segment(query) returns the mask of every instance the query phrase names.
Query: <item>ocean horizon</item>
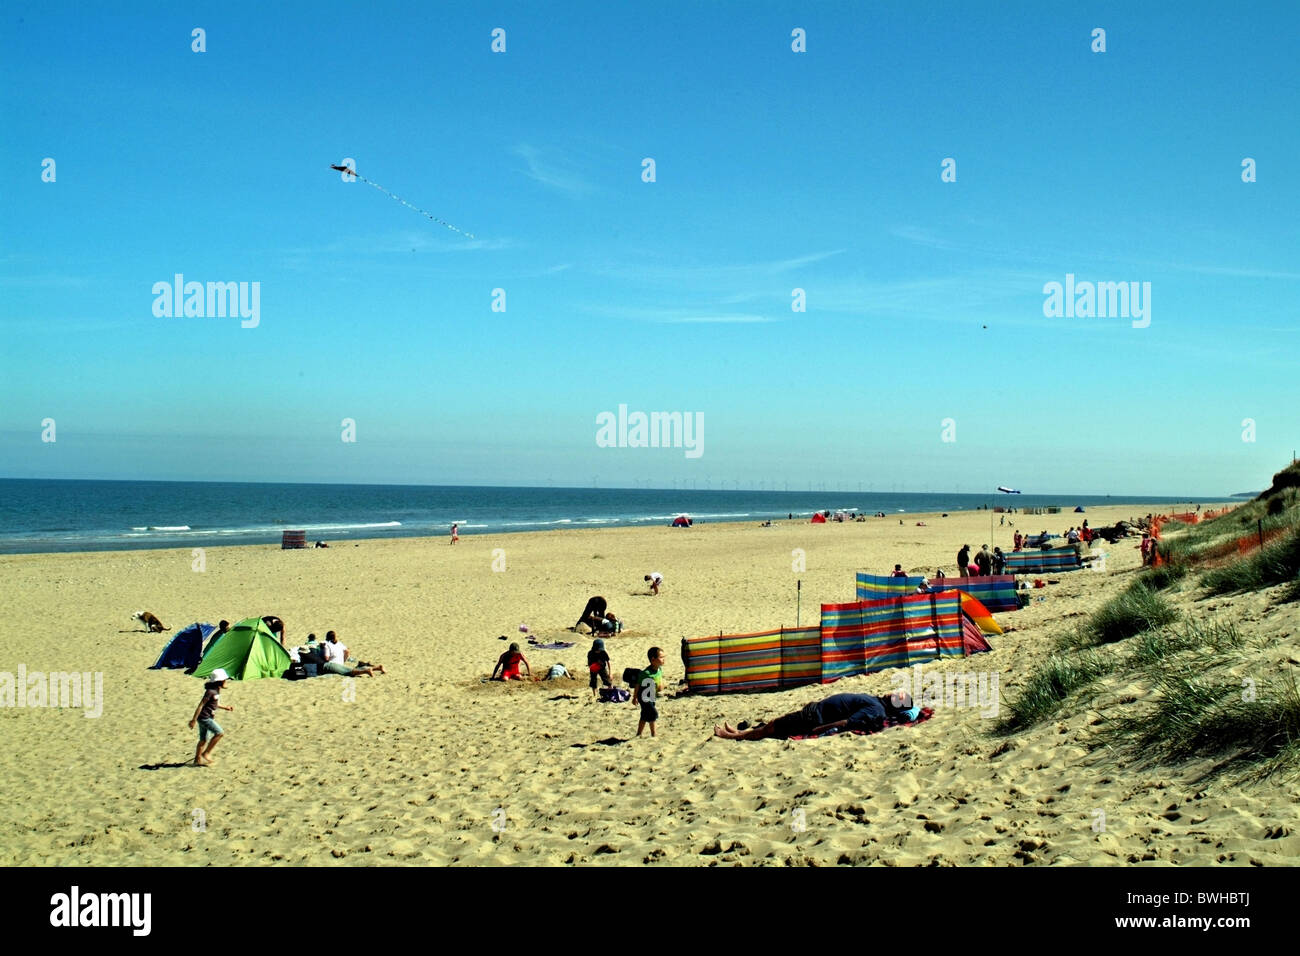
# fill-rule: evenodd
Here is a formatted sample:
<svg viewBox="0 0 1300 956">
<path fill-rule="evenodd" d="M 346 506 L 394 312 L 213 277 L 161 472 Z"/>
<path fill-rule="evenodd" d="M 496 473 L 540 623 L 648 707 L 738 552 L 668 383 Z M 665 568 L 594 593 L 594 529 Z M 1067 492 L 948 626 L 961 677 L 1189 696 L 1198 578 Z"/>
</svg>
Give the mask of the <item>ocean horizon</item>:
<svg viewBox="0 0 1300 956">
<path fill-rule="evenodd" d="M 1170 496 L 971 493 L 826 490 L 583 488 L 520 486 L 469 486 L 94 480 L 90 479 L 0 479 L 0 554 L 176 548 L 280 543 L 283 530 L 305 530 L 308 542 L 322 540 L 332 544 L 374 538 L 446 536 L 454 522 L 462 535 L 553 530 L 558 528 L 666 526 L 681 513 L 698 523 L 807 518 L 817 511 L 897 514 L 973 510 L 989 507 L 1059 507 L 1071 513 L 1075 507 L 1120 503 L 1155 506 L 1174 503 L 1227 501 L 1229 497 Z"/>
</svg>

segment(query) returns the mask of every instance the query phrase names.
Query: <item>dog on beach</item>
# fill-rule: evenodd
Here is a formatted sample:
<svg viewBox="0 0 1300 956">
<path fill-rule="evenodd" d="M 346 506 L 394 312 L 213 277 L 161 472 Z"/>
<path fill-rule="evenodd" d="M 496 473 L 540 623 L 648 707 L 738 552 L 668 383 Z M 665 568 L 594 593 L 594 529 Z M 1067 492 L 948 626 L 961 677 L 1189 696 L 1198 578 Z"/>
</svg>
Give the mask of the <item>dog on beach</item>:
<svg viewBox="0 0 1300 956">
<path fill-rule="evenodd" d="M 153 633 L 160 633 L 169 630 L 155 615 L 147 611 L 138 611 L 133 613 L 132 618 L 144 624 L 148 632 Z"/>
</svg>

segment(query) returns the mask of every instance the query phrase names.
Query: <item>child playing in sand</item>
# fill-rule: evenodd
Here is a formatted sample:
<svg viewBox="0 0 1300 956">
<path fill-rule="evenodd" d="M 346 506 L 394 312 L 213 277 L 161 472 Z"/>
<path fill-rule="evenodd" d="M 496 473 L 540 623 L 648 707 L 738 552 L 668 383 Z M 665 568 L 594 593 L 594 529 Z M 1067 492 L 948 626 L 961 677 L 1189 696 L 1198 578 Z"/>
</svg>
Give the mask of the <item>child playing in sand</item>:
<svg viewBox="0 0 1300 956">
<path fill-rule="evenodd" d="M 598 680 L 602 682 L 605 687 L 612 687 L 610 656 L 606 652 L 603 639 L 596 638 L 588 653 L 587 659 L 590 676 L 590 686 L 594 700 L 598 696 L 597 689 Z"/>
<path fill-rule="evenodd" d="M 637 736 L 641 736 L 644 729 L 648 724 L 652 738 L 656 735 L 656 724 L 658 716 L 656 704 L 658 694 L 662 691 L 662 671 L 665 659 L 661 648 L 653 647 L 647 653 L 650 666 L 641 672 L 634 690 L 634 699 L 640 704 L 641 710 Z"/>
<path fill-rule="evenodd" d="M 197 723 L 199 727 L 200 739 L 196 749 L 194 762 L 198 767 L 214 764 L 211 754 L 217 743 L 225 734 L 214 718 L 216 709 L 234 711 L 234 706 L 219 705 L 220 692 L 228 679 L 228 675 L 223 669 L 217 668 L 211 673 L 209 681 L 205 683 L 205 692 L 194 715 L 189 722 L 189 728 L 194 729 Z M 208 735 L 212 735 L 209 742 Z"/>
<path fill-rule="evenodd" d="M 663 579 L 661 572 L 654 571 L 644 576 L 644 580 L 650 584 L 651 593 L 655 595 L 659 594 L 660 589 Z"/>
<path fill-rule="evenodd" d="M 528 676 L 531 677 L 531 668 L 525 657 L 523 656 L 517 643 L 511 643 L 508 651 L 503 653 L 499 658 L 490 678 L 495 680 L 498 668 L 501 668 L 501 677 L 503 681 L 518 680 L 522 681 L 519 670 L 520 664 L 527 668 Z"/>
</svg>

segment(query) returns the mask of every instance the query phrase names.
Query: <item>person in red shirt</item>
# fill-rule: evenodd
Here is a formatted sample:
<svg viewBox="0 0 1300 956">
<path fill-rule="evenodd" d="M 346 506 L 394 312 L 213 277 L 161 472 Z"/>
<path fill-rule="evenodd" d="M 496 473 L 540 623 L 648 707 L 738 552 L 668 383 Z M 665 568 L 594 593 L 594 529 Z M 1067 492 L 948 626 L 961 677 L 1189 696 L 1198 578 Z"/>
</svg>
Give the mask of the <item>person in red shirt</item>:
<svg viewBox="0 0 1300 956">
<path fill-rule="evenodd" d="M 508 651 L 502 654 L 494 668 L 490 679 L 496 678 L 498 668 L 501 668 L 501 679 L 505 681 L 523 679 L 520 675 L 520 663 L 527 669 L 528 676 L 531 677 L 531 667 L 521 652 L 518 643 L 512 643 Z"/>
</svg>

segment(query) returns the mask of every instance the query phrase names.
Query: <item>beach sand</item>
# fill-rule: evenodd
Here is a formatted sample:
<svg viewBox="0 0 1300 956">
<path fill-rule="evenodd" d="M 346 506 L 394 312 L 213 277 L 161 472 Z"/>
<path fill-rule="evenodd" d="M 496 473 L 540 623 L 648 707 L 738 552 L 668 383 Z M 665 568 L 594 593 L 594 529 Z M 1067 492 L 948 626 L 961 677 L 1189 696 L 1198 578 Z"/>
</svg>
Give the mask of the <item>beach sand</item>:
<svg viewBox="0 0 1300 956">
<path fill-rule="evenodd" d="M 1206 764 L 1144 768 L 1131 757 L 1087 748 L 1098 714 L 1087 709 L 1005 741 L 988 734 L 993 721 L 976 709 L 943 707 L 926 723 L 881 734 L 802 741 L 730 742 L 711 737 L 714 723 L 774 717 L 834 692 L 885 693 L 892 685 L 889 672 L 775 694 L 678 697 L 681 638 L 796 624 L 796 580 L 802 580 L 802 623 L 816 623 L 821 603 L 853 600 L 855 570 L 952 571 L 961 544 L 1010 547 L 1012 528 L 986 512 L 851 523 L 774 522 L 515 534 L 334 543 L 328 550 L 281 551 L 273 546 L 206 549 L 201 573 L 189 549 L 0 557 L 0 670 L 103 672 L 102 716 L 71 709 L 0 707 L 0 863 L 21 865 L 372 864 L 944 864 L 1292 863 L 1300 850 L 1300 810 L 1280 783 L 1234 786 L 1202 778 Z M 294 644 L 334 628 L 359 657 L 387 665 L 388 677 L 231 682 L 222 699 L 237 710 L 217 715 L 227 731 L 210 768 L 190 767 L 197 735 L 187 727 L 203 684 L 179 671 L 148 671 L 168 636 L 146 634 L 129 614 L 144 607 L 176 630 L 190 623 L 277 613 Z M 934 668 L 997 673 L 1004 696 L 1049 649 L 1052 638 L 1126 585 L 1140 561 L 1132 538 L 1109 548 L 1108 573 L 1065 573 L 1024 610 L 998 616 L 1010 633 L 992 639 L 993 653 Z M 657 737 L 636 739 L 637 708 L 592 702 L 584 674 L 589 638 L 567 632 L 592 594 L 604 595 L 627 628 L 607 641 L 616 676 L 658 644 L 668 659 Z M 508 685 L 481 682 L 522 623 L 539 639 L 574 639 L 575 648 L 525 651 L 535 673 L 563 661 L 576 679 Z M 1014 516 L 1023 530 L 1060 532 L 1087 517 L 1097 527 L 1150 509 L 1116 506 L 1048 516 Z M 1241 610 L 1297 655 L 1294 621 L 1251 606 L 1245 597 Z M 641 576 L 661 570 L 664 591 L 650 597 Z M 801 548 L 807 571 L 791 570 Z"/>
</svg>

